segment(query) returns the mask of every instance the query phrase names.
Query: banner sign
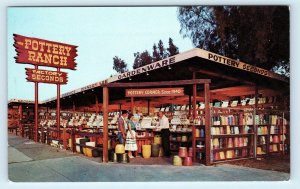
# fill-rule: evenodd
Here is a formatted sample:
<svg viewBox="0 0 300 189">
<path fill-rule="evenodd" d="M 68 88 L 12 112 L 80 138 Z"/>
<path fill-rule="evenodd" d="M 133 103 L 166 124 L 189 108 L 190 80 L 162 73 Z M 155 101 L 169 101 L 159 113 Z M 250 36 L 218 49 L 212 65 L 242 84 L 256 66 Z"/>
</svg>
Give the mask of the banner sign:
<svg viewBox="0 0 300 189">
<path fill-rule="evenodd" d="M 75 70 L 77 64 L 75 62 L 75 58 L 77 55 L 77 46 L 56 42 L 35 38 L 28 37 L 14 34 L 14 42 L 15 40 L 14 47 L 16 48 L 17 56 L 15 57 L 16 63 L 31 64 L 41 66 L 70 69 Z"/>
<path fill-rule="evenodd" d="M 65 72 L 50 71 L 48 70 L 35 69 L 25 68 L 26 70 L 27 80 L 33 82 L 47 83 L 56 84 L 67 84 L 67 73 Z"/>
<path fill-rule="evenodd" d="M 229 58 L 213 53 L 206 51 L 205 51 L 201 49 L 201 55 L 205 55 L 200 57 L 205 59 L 232 67 L 249 72 L 250 72 L 261 75 L 271 78 L 277 79 L 283 81 L 288 81 L 286 77 L 280 75 L 268 70 L 252 65 L 236 60 Z"/>
<path fill-rule="evenodd" d="M 147 89 L 126 89 L 126 97 L 147 97 L 164 96 L 183 96 L 184 94 L 184 88 L 151 88 Z"/>
</svg>

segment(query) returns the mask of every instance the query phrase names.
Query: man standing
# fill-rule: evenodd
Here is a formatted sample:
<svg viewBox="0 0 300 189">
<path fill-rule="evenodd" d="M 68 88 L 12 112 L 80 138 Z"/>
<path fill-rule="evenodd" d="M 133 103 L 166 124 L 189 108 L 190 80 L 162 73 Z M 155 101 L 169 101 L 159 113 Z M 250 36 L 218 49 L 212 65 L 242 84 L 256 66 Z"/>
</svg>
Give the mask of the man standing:
<svg viewBox="0 0 300 189">
<path fill-rule="evenodd" d="M 126 137 L 127 124 L 126 120 L 125 120 L 128 115 L 128 111 L 124 110 L 121 111 L 121 115 L 118 119 L 118 132 L 117 136 L 120 144 L 124 144 Z"/>
<path fill-rule="evenodd" d="M 167 157 L 170 157 L 171 153 L 170 152 L 170 141 L 169 136 L 170 138 L 169 122 L 168 118 L 164 115 L 164 113 L 160 111 L 161 112 L 158 112 L 159 121 L 157 127 L 159 129 L 161 129 L 162 145 L 164 151 L 164 155 Z"/>
</svg>

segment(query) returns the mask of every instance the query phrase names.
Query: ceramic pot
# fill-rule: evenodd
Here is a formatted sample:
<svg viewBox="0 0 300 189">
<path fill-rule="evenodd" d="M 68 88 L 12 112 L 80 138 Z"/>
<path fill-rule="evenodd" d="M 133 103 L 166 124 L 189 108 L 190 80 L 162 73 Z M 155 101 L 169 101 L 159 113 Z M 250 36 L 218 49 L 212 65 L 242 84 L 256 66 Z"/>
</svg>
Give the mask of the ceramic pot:
<svg viewBox="0 0 300 189">
<path fill-rule="evenodd" d="M 182 166 L 182 161 L 181 157 L 177 156 L 174 156 L 173 159 L 173 165 L 176 166 Z"/>
<path fill-rule="evenodd" d="M 186 166 L 192 166 L 192 157 L 186 157 L 185 156 L 183 165 Z"/>
<path fill-rule="evenodd" d="M 122 144 L 117 144 L 115 149 L 115 153 L 118 154 L 124 154 L 125 152 L 125 146 Z"/>
<path fill-rule="evenodd" d="M 187 157 L 188 156 L 187 152 L 187 148 L 185 147 L 179 147 L 179 157 Z"/>
<path fill-rule="evenodd" d="M 151 145 L 142 145 L 142 152 L 143 158 L 150 158 L 151 156 Z"/>
<path fill-rule="evenodd" d="M 158 157 L 159 156 L 160 146 L 159 144 L 152 144 L 151 147 L 151 156 L 154 157 Z"/>
</svg>

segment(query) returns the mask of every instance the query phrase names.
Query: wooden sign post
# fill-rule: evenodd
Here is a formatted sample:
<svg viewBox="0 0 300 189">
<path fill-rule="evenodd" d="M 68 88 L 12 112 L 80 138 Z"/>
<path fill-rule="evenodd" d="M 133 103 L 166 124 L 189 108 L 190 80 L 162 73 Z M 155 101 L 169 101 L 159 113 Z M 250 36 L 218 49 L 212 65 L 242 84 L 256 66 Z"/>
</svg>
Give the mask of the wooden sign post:
<svg viewBox="0 0 300 189">
<path fill-rule="evenodd" d="M 77 64 L 75 62 L 75 58 L 77 55 L 77 46 L 36 38 L 28 37 L 16 34 L 14 34 L 14 39 L 15 41 L 14 46 L 17 53 L 16 59 L 16 63 L 27 64 L 31 64 L 35 66 L 35 69 L 26 68 L 27 80 L 35 83 L 35 136 L 34 138 L 37 143 L 38 141 L 38 83 L 48 83 L 57 85 L 57 124 L 58 140 L 60 137 L 60 84 L 67 84 L 67 73 L 63 72 L 60 72 L 60 68 L 75 70 Z M 42 70 L 38 70 L 38 66 L 54 67 L 57 68 L 57 71 Z"/>
</svg>

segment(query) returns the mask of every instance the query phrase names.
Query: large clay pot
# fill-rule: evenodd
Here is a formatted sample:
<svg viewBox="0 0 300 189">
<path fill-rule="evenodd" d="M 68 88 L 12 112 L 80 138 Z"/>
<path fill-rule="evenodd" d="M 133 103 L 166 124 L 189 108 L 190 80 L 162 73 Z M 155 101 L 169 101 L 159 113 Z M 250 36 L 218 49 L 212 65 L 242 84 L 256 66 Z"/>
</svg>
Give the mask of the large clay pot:
<svg viewBox="0 0 300 189">
<path fill-rule="evenodd" d="M 160 146 L 159 144 L 152 144 L 151 147 L 151 156 L 154 157 L 158 157 L 159 156 Z"/>
<path fill-rule="evenodd" d="M 159 135 L 155 135 L 157 136 L 154 136 L 154 144 L 157 144 L 161 145 L 161 137 Z"/>
<path fill-rule="evenodd" d="M 92 148 L 86 148 L 85 152 L 86 156 L 90 157 L 94 157 L 92 155 Z"/>
<path fill-rule="evenodd" d="M 222 159 L 220 157 L 220 153 L 218 152 L 217 151 L 214 155 L 214 160 L 217 160 L 215 161 Z"/>
<path fill-rule="evenodd" d="M 143 158 L 150 158 L 151 156 L 151 145 L 142 145 L 142 152 Z"/>
<path fill-rule="evenodd" d="M 185 156 L 183 165 L 186 166 L 192 166 L 192 157 L 186 157 Z"/>
<path fill-rule="evenodd" d="M 118 154 L 124 154 L 125 152 L 125 146 L 122 144 L 117 144 L 115 149 L 115 153 Z"/>
<path fill-rule="evenodd" d="M 186 147 L 179 147 L 179 157 L 187 157 L 188 156 L 187 149 Z"/>
<path fill-rule="evenodd" d="M 173 165 L 176 166 L 182 166 L 182 161 L 181 157 L 177 156 L 174 156 L 173 159 Z"/>
</svg>

